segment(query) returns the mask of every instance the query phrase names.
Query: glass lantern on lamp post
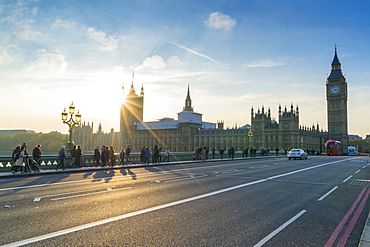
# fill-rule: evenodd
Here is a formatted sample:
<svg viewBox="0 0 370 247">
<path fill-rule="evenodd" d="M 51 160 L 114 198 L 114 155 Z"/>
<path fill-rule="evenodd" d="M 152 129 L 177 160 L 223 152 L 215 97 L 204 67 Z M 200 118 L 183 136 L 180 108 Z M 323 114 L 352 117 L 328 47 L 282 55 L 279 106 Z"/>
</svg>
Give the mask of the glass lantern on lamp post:
<svg viewBox="0 0 370 247">
<path fill-rule="evenodd" d="M 74 127 L 78 125 L 80 123 L 81 119 L 81 115 L 78 110 L 77 114 L 74 114 L 75 112 L 75 107 L 72 101 L 72 103 L 69 107 L 69 111 L 70 117 L 68 121 L 68 114 L 65 108 L 64 107 L 64 111 L 61 114 L 62 119 L 63 123 L 67 124 L 69 127 L 69 140 L 67 145 L 68 151 L 71 155 L 71 151 L 73 147 L 73 132 Z M 72 117 L 75 115 L 75 119 Z"/>
<path fill-rule="evenodd" d="M 253 146 L 252 142 L 253 140 L 253 134 L 251 129 L 249 129 L 248 134 L 249 148 L 251 149 Z"/>
</svg>

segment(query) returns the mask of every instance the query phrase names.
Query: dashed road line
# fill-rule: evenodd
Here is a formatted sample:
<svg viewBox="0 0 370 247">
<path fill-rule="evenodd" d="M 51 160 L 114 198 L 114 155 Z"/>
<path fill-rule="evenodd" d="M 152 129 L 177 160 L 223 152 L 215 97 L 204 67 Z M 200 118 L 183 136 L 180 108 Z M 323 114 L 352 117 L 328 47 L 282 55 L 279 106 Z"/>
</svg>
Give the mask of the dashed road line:
<svg viewBox="0 0 370 247">
<path fill-rule="evenodd" d="M 318 201 L 321 201 L 333 192 L 339 187 L 337 186 L 336 186 L 328 192 L 318 199 Z"/>
</svg>

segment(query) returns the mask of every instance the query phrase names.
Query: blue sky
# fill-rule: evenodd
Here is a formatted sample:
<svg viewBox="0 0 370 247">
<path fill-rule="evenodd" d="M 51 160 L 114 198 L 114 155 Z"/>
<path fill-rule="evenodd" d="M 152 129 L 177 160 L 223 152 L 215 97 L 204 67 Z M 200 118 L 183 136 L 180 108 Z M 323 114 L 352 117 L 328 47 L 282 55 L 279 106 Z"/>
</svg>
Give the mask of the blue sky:
<svg viewBox="0 0 370 247">
<path fill-rule="evenodd" d="M 239 126 L 250 123 L 250 108 L 271 107 L 272 117 L 277 118 L 278 105 L 290 107 L 291 102 L 300 109 L 300 125 L 305 126 L 320 125 L 321 129 L 327 130 L 325 83 L 330 70 L 336 43 L 340 62 L 349 87 L 348 110 L 350 134 L 357 134 L 363 137 L 370 133 L 368 108 L 370 95 L 369 79 L 370 29 L 370 1 L 305 1 L 281 0 L 189 1 L 149 0 L 127 1 L 71 1 L 32 0 L 14 1 L 0 1 L 0 64 L 1 108 L 0 129 L 29 129 L 45 132 L 57 130 L 66 134 L 68 128 L 60 119 L 60 113 L 73 102 L 82 115 L 83 120 L 97 126 L 101 123 L 104 131 L 119 130 L 119 109 L 132 83 L 132 70 L 135 70 L 134 86 L 138 93 L 144 85 L 145 95 L 144 121 L 152 121 L 165 117 L 177 118 L 184 105 L 189 84 L 194 110 L 203 114 L 203 121 L 216 122 L 223 119 L 227 127 Z"/>
</svg>

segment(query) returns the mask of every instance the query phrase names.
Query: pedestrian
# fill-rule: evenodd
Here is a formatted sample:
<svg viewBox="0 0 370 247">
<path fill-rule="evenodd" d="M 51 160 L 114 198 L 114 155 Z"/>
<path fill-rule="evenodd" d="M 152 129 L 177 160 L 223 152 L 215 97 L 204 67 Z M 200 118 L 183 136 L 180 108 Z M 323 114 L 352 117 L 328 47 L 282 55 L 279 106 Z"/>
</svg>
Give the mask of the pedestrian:
<svg viewBox="0 0 370 247">
<path fill-rule="evenodd" d="M 24 148 L 24 155 L 23 160 L 25 168 L 25 171 L 23 172 L 31 172 L 31 170 L 29 164 L 28 155 L 27 144 L 25 143 L 23 143 L 21 147 L 22 148 Z"/>
<path fill-rule="evenodd" d="M 162 151 L 162 147 L 159 147 L 157 159 L 159 164 L 160 163 L 162 162 L 162 154 L 161 156 Z"/>
<path fill-rule="evenodd" d="M 121 148 L 120 155 L 120 165 L 123 166 L 124 164 L 125 155 L 125 151 L 124 148 Z"/>
<path fill-rule="evenodd" d="M 81 161 L 82 153 L 81 146 L 79 145 L 77 145 L 75 156 L 75 166 L 77 167 L 81 167 Z"/>
<path fill-rule="evenodd" d="M 170 155 L 169 148 L 167 147 L 164 154 L 164 158 L 163 162 L 165 162 L 167 160 L 168 163 L 169 161 L 169 157 Z"/>
<path fill-rule="evenodd" d="M 278 157 L 279 149 L 280 148 L 276 148 L 275 150 L 276 154 L 276 157 Z"/>
<path fill-rule="evenodd" d="M 233 147 L 230 148 L 230 152 L 229 157 L 230 155 L 232 159 L 234 159 L 235 153 L 235 148 Z"/>
<path fill-rule="evenodd" d="M 127 144 L 126 147 L 125 154 L 126 158 L 126 162 L 127 166 L 129 164 L 131 164 L 130 157 L 131 149 L 129 144 Z"/>
<path fill-rule="evenodd" d="M 107 164 L 108 158 L 108 151 L 106 146 L 104 145 L 103 145 L 101 151 L 101 155 L 102 165 L 104 168 Z"/>
<path fill-rule="evenodd" d="M 17 145 L 15 149 L 13 150 L 12 155 L 12 159 L 16 164 L 16 162 L 19 157 L 19 155 L 21 151 L 21 145 Z M 22 172 L 22 167 L 21 170 Z"/>
<path fill-rule="evenodd" d="M 72 158 L 71 164 L 70 162 L 69 167 L 75 167 L 76 159 L 76 150 L 77 146 L 75 144 L 72 149 L 71 151 L 70 149 L 70 153 Z"/>
<path fill-rule="evenodd" d="M 15 162 L 14 166 L 11 169 L 12 173 L 15 174 L 17 172 L 19 168 L 22 173 L 23 162 L 24 154 L 24 147 L 21 147 L 19 144 L 14 151 L 13 149 L 13 152 L 12 157 Z"/>
<path fill-rule="evenodd" d="M 41 154 L 42 156 L 41 148 L 41 144 L 37 144 L 34 148 L 32 154 L 33 158 L 37 164 L 39 167 L 41 163 Z"/>
<path fill-rule="evenodd" d="M 223 159 L 224 149 L 221 147 L 219 151 L 221 159 L 222 160 Z"/>
<path fill-rule="evenodd" d="M 248 147 L 247 147 L 243 150 L 242 155 L 243 159 L 245 156 L 247 159 L 248 155 Z"/>
<path fill-rule="evenodd" d="M 216 151 L 214 147 L 211 148 L 212 155 L 212 159 L 215 159 L 215 151 Z"/>
<path fill-rule="evenodd" d="M 140 152 L 140 160 L 142 164 L 145 164 L 146 162 L 145 157 L 146 151 L 146 147 L 144 146 L 142 146 Z"/>
<path fill-rule="evenodd" d="M 205 146 L 204 145 L 205 151 L 205 159 L 208 159 L 209 149 Z"/>
<path fill-rule="evenodd" d="M 95 165 L 98 166 L 99 166 L 100 160 L 100 154 L 99 147 L 96 147 L 94 150 L 94 155 Z"/>
<path fill-rule="evenodd" d="M 146 147 L 145 150 L 145 155 L 144 159 L 145 159 L 144 163 L 149 164 L 150 156 L 150 152 L 148 147 Z"/>
<path fill-rule="evenodd" d="M 157 145 L 155 145 L 152 152 L 153 152 L 152 159 L 152 163 L 158 163 L 159 150 Z"/>
<path fill-rule="evenodd" d="M 110 146 L 109 153 L 109 162 L 110 166 L 114 167 L 115 161 L 115 151 L 113 147 L 114 146 Z"/>
<path fill-rule="evenodd" d="M 201 147 L 197 147 L 195 151 L 197 155 L 196 158 L 196 160 L 199 160 L 202 149 Z"/>
<path fill-rule="evenodd" d="M 65 147 L 66 146 L 62 145 L 60 151 L 59 149 L 58 155 L 59 163 L 55 169 L 56 171 L 59 167 L 60 166 L 61 166 L 63 171 L 64 169 L 65 171 L 65 165 L 64 167 L 66 157 L 65 152 Z"/>
<path fill-rule="evenodd" d="M 204 161 L 206 160 L 206 155 L 207 149 L 206 151 L 206 146 L 203 146 L 201 150 L 201 160 Z"/>
</svg>

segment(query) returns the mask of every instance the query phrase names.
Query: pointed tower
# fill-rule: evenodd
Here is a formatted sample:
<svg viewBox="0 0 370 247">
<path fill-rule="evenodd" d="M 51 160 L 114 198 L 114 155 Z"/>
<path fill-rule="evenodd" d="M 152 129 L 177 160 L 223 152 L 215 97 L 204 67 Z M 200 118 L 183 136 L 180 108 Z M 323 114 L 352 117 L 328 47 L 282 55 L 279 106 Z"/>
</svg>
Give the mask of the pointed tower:
<svg viewBox="0 0 370 247">
<path fill-rule="evenodd" d="M 345 78 L 342 73 L 341 68 L 341 64 L 339 61 L 337 54 L 337 48 L 335 45 L 335 52 L 333 60 L 331 66 L 331 73 L 327 79 L 326 86 L 327 111 L 328 127 L 328 135 L 329 139 L 334 140 L 342 141 L 343 151 L 346 154 L 349 143 L 348 132 L 347 101 L 347 83 Z"/>
<path fill-rule="evenodd" d="M 144 93 L 144 89 L 142 85 L 140 96 L 136 94 L 136 92 L 134 88 L 134 70 L 132 76 L 132 81 L 131 85 L 130 92 L 126 97 L 125 103 L 121 105 L 120 118 L 120 130 L 121 134 L 129 132 L 135 129 L 137 124 L 138 123 L 143 122 L 143 113 Z"/>
<path fill-rule="evenodd" d="M 193 112 L 192 102 L 190 96 L 190 89 L 188 84 L 188 88 L 187 95 L 185 102 L 185 105 L 183 109 L 185 111 L 189 111 Z"/>
<path fill-rule="evenodd" d="M 187 95 L 185 101 L 185 105 L 182 112 L 178 113 L 178 122 L 179 126 L 189 126 L 197 128 L 201 128 L 202 126 L 202 114 L 194 112 L 193 110 L 192 103 L 190 96 L 190 89 L 188 84 L 188 86 Z"/>
</svg>

